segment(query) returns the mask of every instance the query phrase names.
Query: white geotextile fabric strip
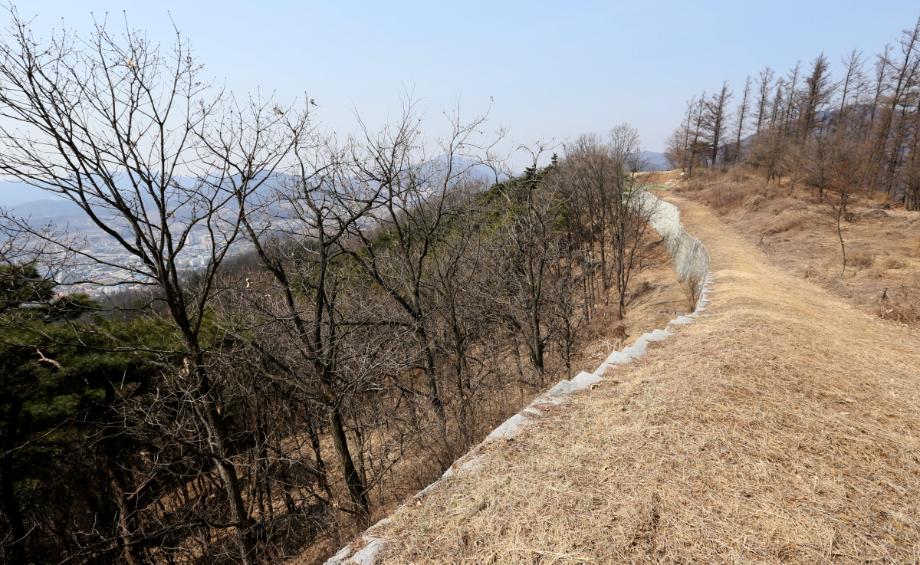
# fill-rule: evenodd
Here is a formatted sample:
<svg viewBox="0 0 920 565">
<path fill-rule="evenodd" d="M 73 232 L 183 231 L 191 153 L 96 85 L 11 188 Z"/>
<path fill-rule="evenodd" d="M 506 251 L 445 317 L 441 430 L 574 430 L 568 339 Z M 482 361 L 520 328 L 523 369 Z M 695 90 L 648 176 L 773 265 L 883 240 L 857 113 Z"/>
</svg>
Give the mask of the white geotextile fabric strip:
<svg viewBox="0 0 920 565">
<path fill-rule="evenodd" d="M 709 253 L 705 246 L 695 237 L 686 232 L 680 220 L 680 210 L 674 205 L 647 192 L 642 195 L 642 206 L 651 207 L 650 225 L 664 240 L 675 267 L 678 278 L 683 284 L 691 284 L 700 290 L 694 312 L 670 320 L 665 329 L 656 329 L 641 336 L 630 346 L 613 352 L 592 372 L 583 371 L 570 380 L 563 380 L 534 399 L 529 405 L 497 427 L 480 443 L 456 461 L 440 478 L 418 493 L 412 500 L 417 500 L 438 486 L 442 479 L 461 473 L 473 471 L 482 467 L 485 456 L 480 453 L 482 445 L 500 439 L 507 439 L 519 434 L 529 422 L 542 416 L 544 406 L 562 404 L 573 393 L 584 390 L 601 381 L 605 373 L 613 366 L 628 363 L 644 355 L 650 343 L 660 341 L 672 334 L 671 327 L 690 323 L 705 307 L 711 280 Z M 366 530 L 357 542 L 344 547 L 327 561 L 325 565 L 373 565 L 384 548 L 386 541 L 374 535 L 374 531 L 387 523 L 389 519 L 385 518 Z"/>
<path fill-rule="evenodd" d="M 654 212 L 651 217 L 650 224 L 662 237 L 665 241 L 670 255 L 675 265 L 679 280 L 683 282 L 690 279 L 702 282 L 708 277 L 710 260 L 708 252 L 704 245 L 695 237 L 687 233 L 684 229 L 680 219 L 680 211 L 675 205 L 658 198 L 654 195 L 646 192 L 642 195 L 645 205 L 655 207 Z"/>
</svg>

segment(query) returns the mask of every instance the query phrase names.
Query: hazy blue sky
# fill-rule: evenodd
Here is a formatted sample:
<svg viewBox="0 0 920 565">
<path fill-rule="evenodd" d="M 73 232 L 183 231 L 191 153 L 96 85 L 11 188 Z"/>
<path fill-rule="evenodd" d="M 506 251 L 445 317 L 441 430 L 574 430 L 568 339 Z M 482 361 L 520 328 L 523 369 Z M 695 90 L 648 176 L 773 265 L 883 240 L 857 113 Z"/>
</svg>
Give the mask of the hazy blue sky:
<svg viewBox="0 0 920 565">
<path fill-rule="evenodd" d="M 627 121 L 639 128 L 646 148 L 659 151 L 681 116 L 685 100 L 701 90 L 717 88 L 725 78 L 739 89 L 747 74 L 756 74 L 764 64 L 785 71 L 799 59 L 807 61 L 823 51 L 836 63 L 854 47 L 873 55 L 919 17 L 920 5 L 916 0 L 870 1 L 749 1 L 507 2 L 503 0 L 451 2 L 315 2 L 287 0 L 257 2 L 58 0 L 31 0 L 18 4 L 22 16 L 36 16 L 34 28 L 44 34 L 63 19 L 66 26 L 89 30 L 92 13 L 120 25 L 124 11 L 132 27 L 146 29 L 152 38 L 167 37 L 170 16 L 191 39 L 199 60 L 206 64 L 206 72 L 236 91 L 273 90 L 286 99 L 306 91 L 320 104 L 316 116 L 325 127 L 346 131 L 353 127 L 355 107 L 374 126 L 396 110 L 402 93 L 411 89 L 432 121 L 458 100 L 468 112 L 484 110 L 493 96 L 491 123 L 508 128 L 513 142 L 528 142 L 538 138 L 563 141 L 588 130 L 603 133 L 616 123 Z"/>
</svg>

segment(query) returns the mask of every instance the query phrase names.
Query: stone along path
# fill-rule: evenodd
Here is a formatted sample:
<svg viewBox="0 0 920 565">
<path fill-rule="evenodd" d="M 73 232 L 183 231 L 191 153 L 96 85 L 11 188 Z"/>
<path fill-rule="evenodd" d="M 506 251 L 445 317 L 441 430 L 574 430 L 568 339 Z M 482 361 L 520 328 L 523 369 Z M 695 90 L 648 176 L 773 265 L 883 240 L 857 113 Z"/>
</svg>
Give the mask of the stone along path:
<svg viewBox="0 0 920 565">
<path fill-rule="evenodd" d="M 485 447 L 486 460 L 479 468 L 447 478 L 417 501 L 400 509 L 374 533 L 388 540 L 378 560 L 387 563 L 597 563 L 626 562 L 916 562 L 920 557 L 920 334 L 869 316 L 816 286 L 782 272 L 704 207 L 669 196 L 682 210 L 684 226 L 710 248 L 714 282 L 707 311 L 633 364 L 613 368 L 593 391 L 581 393 L 510 440 L 497 441 Z"/>
</svg>

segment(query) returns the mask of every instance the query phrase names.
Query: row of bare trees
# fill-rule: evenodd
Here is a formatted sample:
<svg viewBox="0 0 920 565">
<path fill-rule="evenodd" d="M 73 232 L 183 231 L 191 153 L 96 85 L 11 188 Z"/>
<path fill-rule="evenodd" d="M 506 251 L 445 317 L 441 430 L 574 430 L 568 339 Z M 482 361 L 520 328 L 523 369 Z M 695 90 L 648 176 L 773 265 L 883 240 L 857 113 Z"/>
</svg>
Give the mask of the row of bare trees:
<svg viewBox="0 0 920 565">
<path fill-rule="evenodd" d="M 343 140 L 315 132 L 306 109 L 258 99 L 238 99 L 207 84 L 182 35 L 166 50 L 130 30 L 115 35 L 102 25 L 88 38 L 65 32 L 42 44 L 14 11 L 10 30 L 0 47 L 0 172 L 73 203 L 108 242 L 103 250 L 73 234 L 3 212 L 0 330 L 4 372 L 0 402 L 0 548 L 5 562 L 270 562 L 320 545 L 333 546 L 376 512 L 428 482 L 550 379 L 570 376 L 584 326 L 608 303 L 618 317 L 626 316 L 651 211 L 642 195 L 638 135 L 627 125 L 614 129 L 608 141 L 585 135 L 545 167 L 540 149 L 522 176 L 501 172 L 483 135 L 484 117 L 465 121 L 455 114 L 442 144 L 430 145 L 411 101 L 395 124 Z M 110 302 L 54 298 L 52 273 L 68 273 L 64 260 L 117 272 L 126 290 Z M 97 284 L 69 276 L 67 283 Z"/>
<path fill-rule="evenodd" d="M 832 77 L 830 60 L 822 53 L 806 67 L 798 64 L 786 74 L 779 76 L 770 68 L 763 69 L 753 82 L 749 77 L 734 111 L 730 105 L 732 95 L 726 82 L 716 94 L 698 96 L 689 102 L 682 124 L 670 138 L 667 154 L 672 163 L 691 174 L 696 166 L 719 167 L 744 161 L 762 169 L 768 182 L 786 177 L 815 186 L 822 200 L 831 183 L 838 184 L 847 176 L 846 183 L 871 194 L 884 195 L 893 203 L 902 203 L 910 210 L 920 210 L 920 39 L 920 19 L 914 26 L 904 31 L 896 44 L 886 46 L 882 53 L 870 58 L 855 50 L 842 60 L 843 73 L 837 78 Z"/>
</svg>

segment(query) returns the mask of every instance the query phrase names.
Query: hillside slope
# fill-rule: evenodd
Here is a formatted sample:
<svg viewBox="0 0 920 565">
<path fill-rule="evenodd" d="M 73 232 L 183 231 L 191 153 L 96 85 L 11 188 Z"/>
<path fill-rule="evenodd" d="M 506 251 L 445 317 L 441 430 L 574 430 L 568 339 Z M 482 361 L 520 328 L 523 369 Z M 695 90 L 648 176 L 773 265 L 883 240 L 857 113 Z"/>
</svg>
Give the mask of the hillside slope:
<svg viewBox="0 0 920 565">
<path fill-rule="evenodd" d="M 831 191 L 821 200 L 815 188 L 800 183 L 796 186 L 787 178 L 781 186 L 777 183 L 766 184 L 761 172 L 737 166 L 727 172 L 705 171 L 686 181 L 678 182 L 672 174 L 659 175 L 663 182 L 670 183 L 680 195 L 715 210 L 723 222 L 736 229 L 737 233 L 764 252 L 769 259 L 786 271 L 813 282 L 872 314 L 920 328 L 920 214 L 888 205 L 881 194 L 851 194 L 838 236 L 834 218 L 834 204 L 839 201 L 839 195 Z M 843 273 L 840 234 L 844 239 L 847 263 Z"/>
<path fill-rule="evenodd" d="M 773 267 L 756 247 L 737 235 L 703 206 L 669 197 L 682 208 L 684 225 L 710 248 L 714 281 L 710 306 L 701 318 L 650 350 L 639 362 L 615 369 L 592 393 L 582 395 L 511 440 L 490 444 L 487 466 L 446 479 L 416 504 L 401 509 L 376 534 L 389 540 L 381 561 L 389 563 L 466 562 L 579 563 L 679 561 L 853 562 L 871 560 L 910 562 L 920 556 L 920 334 L 868 315 L 821 288 Z"/>
</svg>

